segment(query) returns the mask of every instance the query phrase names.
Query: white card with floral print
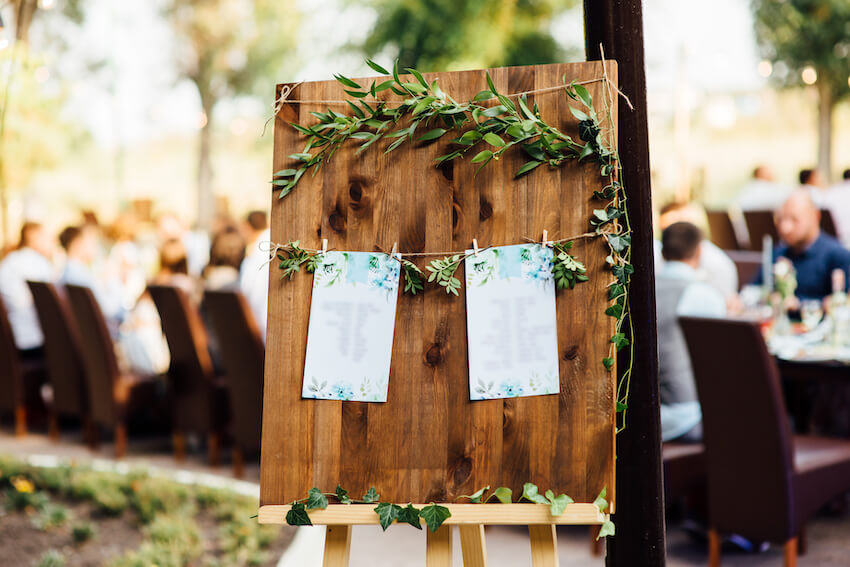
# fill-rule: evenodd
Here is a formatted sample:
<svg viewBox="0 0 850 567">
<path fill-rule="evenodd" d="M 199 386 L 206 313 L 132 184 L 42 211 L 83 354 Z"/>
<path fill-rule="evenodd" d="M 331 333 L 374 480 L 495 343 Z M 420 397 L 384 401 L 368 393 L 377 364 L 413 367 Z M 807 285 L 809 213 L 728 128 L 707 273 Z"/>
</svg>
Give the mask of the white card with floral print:
<svg viewBox="0 0 850 567">
<path fill-rule="evenodd" d="M 555 288 L 553 276 L 553 249 L 537 244 L 523 244 L 483 249 L 476 255 L 470 250 L 465 261 L 470 398 L 476 400 L 555 394 L 559 393 L 559 377 Z"/>
<path fill-rule="evenodd" d="M 318 257 L 314 275 L 302 393 L 302 398 L 375 402 L 385 402 L 387 397 L 400 270 L 400 262 L 384 253 L 330 251 Z"/>
</svg>

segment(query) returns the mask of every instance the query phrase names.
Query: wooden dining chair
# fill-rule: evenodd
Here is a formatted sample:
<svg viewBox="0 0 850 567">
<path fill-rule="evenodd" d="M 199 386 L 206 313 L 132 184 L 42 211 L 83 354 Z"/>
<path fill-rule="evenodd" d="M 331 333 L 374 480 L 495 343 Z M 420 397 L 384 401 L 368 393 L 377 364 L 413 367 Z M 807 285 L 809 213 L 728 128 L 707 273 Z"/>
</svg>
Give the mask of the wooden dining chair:
<svg viewBox="0 0 850 567">
<path fill-rule="evenodd" d="M 159 313 L 163 330 L 171 353 L 171 360 L 168 372 L 169 395 L 172 408 L 175 458 L 181 462 L 185 457 L 185 435 L 191 432 L 207 436 L 208 461 L 211 466 L 218 465 L 220 443 L 229 422 L 229 413 L 226 384 L 223 378 L 216 376 L 208 349 L 208 338 L 198 310 L 191 302 L 189 296 L 180 288 L 164 285 L 152 285 L 147 288 Z"/>
<path fill-rule="evenodd" d="M 235 477 L 242 477 L 244 457 L 248 453 L 258 454 L 260 447 L 261 433 L 264 365 L 265 348 L 255 320 L 244 296 L 239 291 L 206 291 L 204 297 L 204 309 L 208 316 L 212 333 L 217 339 L 219 353 L 224 369 L 224 375 L 229 388 L 230 407 L 232 418 L 233 468 Z"/>
<path fill-rule="evenodd" d="M 850 490 L 850 441 L 792 435 L 785 409 L 776 362 L 768 351 L 758 325 L 754 322 L 682 317 L 679 321 L 687 342 L 703 414 L 703 427 L 707 466 L 709 525 L 709 567 L 719 567 L 721 554 L 721 534 L 737 534 L 756 541 L 767 541 L 784 545 L 785 567 L 795 567 L 800 535 L 807 521 L 820 508 L 834 498 Z"/>
<path fill-rule="evenodd" d="M 736 236 L 733 224 L 728 211 L 724 210 L 719 210 L 711 211 L 707 210 L 706 213 L 710 237 L 710 241 L 723 250 L 739 250 L 741 247 Z"/>
<path fill-rule="evenodd" d="M 8 314 L 2 299 L 0 297 L 0 410 L 5 410 L 13 416 L 15 436 L 22 437 L 26 435 L 28 430 L 28 421 L 34 413 L 38 413 L 43 410 L 43 401 L 41 397 L 40 387 L 44 380 L 44 365 L 38 361 L 30 361 L 22 360 L 16 345 Z"/>
<path fill-rule="evenodd" d="M 66 299 L 52 283 L 28 281 L 28 285 L 32 294 L 36 310 L 43 333 L 47 367 L 47 377 L 53 391 L 48 404 L 48 415 L 49 437 L 55 441 L 59 436 L 58 416 L 70 416 L 79 420 L 83 427 L 84 436 L 91 445 L 91 427 L 88 408 L 88 394 L 82 358 L 82 349 L 78 330 Z"/>
<path fill-rule="evenodd" d="M 113 429 L 116 458 L 124 457 L 127 447 L 127 422 L 136 415 L 148 413 L 159 405 L 155 378 L 122 371 L 119 366 L 112 337 L 110 336 L 104 316 L 91 289 L 82 286 L 66 285 L 66 290 L 71 309 L 79 330 L 82 359 L 88 393 L 88 412 L 93 424 Z M 92 428 L 91 445 L 97 447 L 97 430 Z"/>
<path fill-rule="evenodd" d="M 773 238 L 774 246 L 778 243 L 779 239 L 774 220 L 774 212 L 769 210 L 759 210 L 755 211 L 744 211 L 743 213 L 746 226 L 749 235 L 750 247 L 751 250 L 761 251 L 763 246 L 763 237 L 768 234 Z"/>
<path fill-rule="evenodd" d="M 740 290 L 745 286 L 753 283 L 761 270 L 763 259 L 761 253 L 751 250 L 735 250 L 726 252 L 729 258 L 734 262 L 738 276 L 738 289 Z"/>
</svg>

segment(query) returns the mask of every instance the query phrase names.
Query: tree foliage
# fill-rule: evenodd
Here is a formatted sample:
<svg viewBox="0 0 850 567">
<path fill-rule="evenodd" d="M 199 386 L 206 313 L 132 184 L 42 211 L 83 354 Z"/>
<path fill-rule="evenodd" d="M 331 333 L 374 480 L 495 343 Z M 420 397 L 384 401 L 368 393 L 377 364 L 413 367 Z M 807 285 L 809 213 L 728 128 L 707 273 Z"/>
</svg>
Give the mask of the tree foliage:
<svg viewBox="0 0 850 567">
<path fill-rule="evenodd" d="M 505 65 L 527 65 L 563 61 L 567 55 L 551 35 L 548 28 L 557 14 L 577 4 L 577 0 L 373 0 L 372 4 L 379 13 L 378 20 L 362 46 L 371 57 L 388 48 L 393 58 L 397 57 L 401 68 L 414 67 L 426 70 L 442 70 L 460 68 L 478 68 Z"/>
<path fill-rule="evenodd" d="M 763 55 L 772 62 L 785 64 L 789 72 L 783 76 L 774 76 L 783 86 L 793 86 L 801 84 L 801 71 L 808 66 L 812 66 L 817 70 L 818 80 L 828 83 L 835 101 L 849 94 L 850 63 L 850 3 L 846 0 L 752 0 L 756 34 Z"/>
</svg>

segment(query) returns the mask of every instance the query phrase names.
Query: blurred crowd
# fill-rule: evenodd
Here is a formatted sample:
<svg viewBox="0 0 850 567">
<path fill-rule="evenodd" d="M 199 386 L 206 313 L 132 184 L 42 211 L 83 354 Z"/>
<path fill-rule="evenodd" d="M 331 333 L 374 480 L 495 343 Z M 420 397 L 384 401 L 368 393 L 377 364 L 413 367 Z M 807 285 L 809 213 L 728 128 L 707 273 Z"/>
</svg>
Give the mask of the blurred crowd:
<svg viewBox="0 0 850 567">
<path fill-rule="evenodd" d="M 819 314 L 847 305 L 847 287 L 850 276 L 850 170 L 846 170 L 840 183 L 828 187 L 816 170 L 806 169 L 800 172 L 797 185 L 777 183 L 769 167 L 759 166 L 754 169 L 751 181 L 743 187 L 728 212 L 739 242 L 747 242 L 748 237 L 742 215 L 749 211 L 771 212 L 778 239 L 767 252 L 743 252 L 755 256 L 760 265 L 749 282 L 740 272 L 732 255 L 741 253 L 722 249 L 705 237 L 705 211 L 697 203 L 670 203 L 661 208 L 657 224 L 661 237 L 655 244 L 656 276 L 656 300 L 658 335 L 662 434 L 663 440 L 698 441 L 702 439 L 701 412 L 686 342 L 678 321 L 678 317 L 737 317 L 746 315 L 747 292 L 754 292 L 756 300 L 773 310 L 773 317 L 800 316 L 801 306 L 815 303 Z M 827 210 L 834 220 L 836 236 L 825 233 L 821 225 L 822 212 Z"/>
<path fill-rule="evenodd" d="M 44 339 L 27 281 L 37 281 L 84 286 L 92 290 L 105 317 L 122 362 L 132 371 L 147 375 L 165 373 L 169 364 L 169 353 L 156 308 L 146 290 L 148 283 L 180 287 L 199 305 L 205 290 L 240 290 L 247 299 L 263 337 L 265 333 L 268 284 L 268 248 L 261 250 L 260 243 L 269 240 L 268 220 L 265 211 L 252 211 L 243 219 L 219 218 L 210 233 L 192 230 L 175 214 L 162 214 L 155 222 L 141 223 L 132 213 L 121 213 L 111 224 L 102 225 L 93 213 L 83 213 L 80 223 L 68 226 L 55 234 L 39 222 L 27 222 L 21 227 L 19 243 L 0 258 L 0 296 L 7 310 L 16 344 L 23 358 L 41 359 Z"/>
</svg>

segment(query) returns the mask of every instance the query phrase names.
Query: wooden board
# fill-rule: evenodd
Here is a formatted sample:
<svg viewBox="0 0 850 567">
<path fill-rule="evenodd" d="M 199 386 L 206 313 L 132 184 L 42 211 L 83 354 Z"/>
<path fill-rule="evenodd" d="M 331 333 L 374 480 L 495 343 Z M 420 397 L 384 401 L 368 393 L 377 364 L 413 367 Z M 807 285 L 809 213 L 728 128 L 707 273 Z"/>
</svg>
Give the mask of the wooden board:
<svg viewBox="0 0 850 567">
<path fill-rule="evenodd" d="M 399 502 L 451 502 L 486 485 L 511 487 L 518 496 L 525 481 L 572 497 L 578 502 L 591 502 L 604 486 L 613 502 L 615 434 L 615 377 L 600 364 L 608 349 L 614 320 L 604 315 L 610 273 L 605 268 L 606 245 L 599 239 L 578 242 L 574 252 L 587 265 L 590 281 L 557 294 L 561 395 L 469 402 L 465 297 L 447 296 L 441 288 L 429 287 L 423 295 L 399 297 L 388 398 L 385 404 L 300 399 L 313 277 L 303 274 L 281 282 L 274 263 L 271 269 L 261 465 L 261 505 L 279 505 L 304 497 L 312 486 L 330 492 L 339 484 L 357 496 L 374 485 L 384 500 Z M 572 163 L 558 169 L 542 167 L 516 181 L 512 176 L 527 158 L 518 149 L 474 175 L 475 167 L 467 159 L 436 168 L 432 159 L 447 152 L 449 137 L 430 145 L 405 145 L 384 156 L 385 143 L 354 156 L 354 144 L 340 151 L 314 178 L 307 174 L 293 192 L 282 200 L 272 197 L 271 239 L 278 243 L 299 239 L 303 246 L 319 248 L 323 237 L 336 250 L 390 250 L 396 241 L 401 252 L 463 250 L 476 238 L 480 246 L 513 244 L 540 239 L 544 228 L 552 239 L 588 232 L 593 208 L 601 206 L 590 195 L 603 184 L 596 165 Z M 491 69 L 495 87 L 505 94 L 557 86 L 566 80 L 589 80 L 604 76 L 600 62 Z M 294 165 L 286 156 L 301 150 L 305 139 L 286 123 L 313 124 L 312 110 L 326 111 L 327 104 L 286 102 L 275 122 L 274 171 Z M 467 100 L 486 87 L 484 70 L 426 74 L 457 100 Z M 562 90 L 535 95 L 544 119 L 577 138 L 577 125 Z M 298 84 L 288 98 L 292 100 L 341 100 L 345 94 L 336 80 Z M 603 98 L 603 82 L 586 84 L 596 101 Z M 616 83 L 616 64 L 608 61 L 608 76 Z"/>
</svg>

